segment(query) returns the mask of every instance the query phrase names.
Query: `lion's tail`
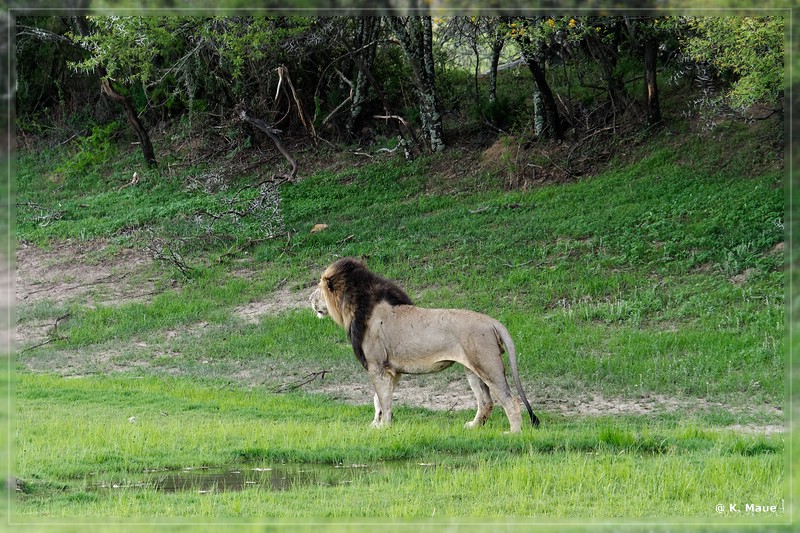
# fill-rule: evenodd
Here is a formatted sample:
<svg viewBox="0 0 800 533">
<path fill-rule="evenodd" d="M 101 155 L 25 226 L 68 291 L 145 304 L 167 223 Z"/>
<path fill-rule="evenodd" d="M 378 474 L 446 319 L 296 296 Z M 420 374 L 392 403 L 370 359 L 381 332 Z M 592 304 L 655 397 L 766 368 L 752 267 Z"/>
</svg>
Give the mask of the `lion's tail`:
<svg viewBox="0 0 800 533">
<path fill-rule="evenodd" d="M 507 351 L 509 359 L 509 363 L 517 390 L 530 416 L 533 427 L 539 427 L 540 423 L 533 411 L 524 392 L 519 376 L 516 349 L 513 341 L 508 331 L 499 321 L 495 326 L 496 333 Z"/>
</svg>

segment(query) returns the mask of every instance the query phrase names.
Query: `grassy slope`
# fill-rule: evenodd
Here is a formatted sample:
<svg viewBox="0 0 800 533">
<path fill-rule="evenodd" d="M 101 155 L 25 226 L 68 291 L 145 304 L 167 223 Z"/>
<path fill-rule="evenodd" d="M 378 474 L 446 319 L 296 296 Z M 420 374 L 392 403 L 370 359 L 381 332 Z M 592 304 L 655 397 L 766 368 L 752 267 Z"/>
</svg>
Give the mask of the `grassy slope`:
<svg viewBox="0 0 800 533">
<path fill-rule="evenodd" d="M 427 163 L 388 162 L 337 173 L 321 172 L 282 189 L 285 222 L 293 237 L 255 247 L 252 261 L 218 264 L 213 260 L 235 243 L 200 251 L 193 265 L 207 264 L 178 292 L 166 292 L 147 303 L 75 308 L 62 330 L 71 340 L 53 349 L 90 349 L 108 342 L 145 337 L 202 321 L 213 324 L 199 344 L 190 338 L 191 352 L 176 361 L 184 367 L 212 352 L 237 361 L 259 361 L 265 351 L 296 361 L 325 362 L 329 352 L 346 359 L 346 344 L 316 346 L 321 330 L 327 339 L 338 336 L 332 325 L 327 328 L 298 313 L 288 323 L 282 318 L 267 318 L 257 326 L 237 324 L 229 316 L 236 305 L 263 298 L 281 284 L 299 290 L 312 284 L 323 268 L 338 255 L 365 255 L 373 269 L 400 281 L 421 306 L 467 307 L 493 315 L 508 323 L 522 355 L 523 373 L 539 387 L 576 385 L 612 394 L 662 393 L 724 399 L 732 395 L 774 405 L 783 398 L 783 289 L 782 254 L 769 252 L 782 238 L 783 195 L 778 170 L 745 179 L 734 173 L 680 163 L 708 149 L 699 142 L 677 152 L 670 147 L 655 151 L 634 164 L 582 182 L 511 193 L 496 191 L 450 195 L 428 191 Z M 21 216 L 20 237 L 37 241 L 45 237 L 115 236 L 122 227 L 173 225 L 199 206 L 213 206 L 214 196 L 186 192 L 176 180 L 152 178 L 139 189 L 109 190 L 57 199 L 66 215 L 44 228 Z M 38 174 L 33 169 L 21 175 L 20 195 L 38 203 L 50 190 L 27 180 Z M 248 280 L 228 275 L 230 267 L 254 269 Z M 311 226 L 322 221 L 331 227 L 322 233 L 309 234 Z M 235 237 L 240 243 L 255 236 L 242 226 Z M 43 310 L 20 308 L 22 317 L 42 314 Z M 63 306 L 53 306 L 53 319 L 63 313 Z M 730 281 L 746 272 L 744 284 Z M 235 331 L 245 334 L 232 343 Z"/>
<path fill-rule="evenodd" d="M 143 355 L 123 348 L 145 337 L 172 351 L 169 357 L 146 356 L 152 371 L 215 379 L 196 385 L 181 378 L 132 380 L 113 376 L 71 381 L 22 373 L 18 377 L 19 475 L 31 483 L 17 511 L 45 515 L 261 515 L 306 516 L 310 507 L 321 516 L 429 516 L 428 503 L 403 490 L 437 495 L 437 516 L 649 516 L 714 517 L 717 501 L 779 500 L 783 487 L 783 437 L 751 437 L 718 432 L 715 428 L 736 423 L 776 423 L 775 415 L 759 408 L 783 403 L 783 258 L 770 250 L 782 239 L 783 195 L 779 170 L 743 177 L 747 155 L 733 155 L 726 168 L 717 169 L 721 149 L 690 138 L 679 147 L 656 149 L 633 163 L 580 182 L 509 193 L 493 188 L 448 194 L 436 189 L 427 159 L 411 165 L 391 161 L 339 172 L 320 172 L 282 190 L 284 219 L 292 240 L 262 243 L 251 250 L 252 262 L 214 261 L 233 245 L 258 237 L 257 228 L 243 225 L 234 237 L 213 242 L 188 260 L 198 268 L 192 279 L 146 303 L 88 307 L 75 303 L 60 331 L 70 338 L 20 355 L 21 365 L 68 356 L 91 358 L 93 352 L 116 346 L 121 364 Z M 549 390 L 637 397 L 646 393 L 720 401 L 733 408 L 701 416 L 683 413 L 653 417 L 582 419 L 545 413 L 545 428 L 517 440 L 501 435 L 506 420 L 497 412 L 484 432 L 466 434 L 459 428 L 465 416 L 416 410 L 386 434 L 366 430 L 370 407 L 350 407 L 303 395 L 269 396 L 257 389 L 220 390 L 241 366 L 272 370 L 261 382 L 283 382 L 293 366 L 355 365 L 341 331 L 299 310 L 245 325 L 231 315 L 235 305 L 263 298 L 280 285 L 303 291 L 338 254 L 366 255 L 372 268 L 401 281 L 420 305 L 466 307 L 492 314 L 507 323 L 521 353 L 521 373 L 533 396 Z M 45 179 L 60 154 L 47 153 L 20 158 L 19 200 L 59 208 L 63 217 L 41 228 L 32 209 L 19 215 L 19 237 L 43 243 L 52 238 L 110 237 L 115 245 L 127 246 L 129 230 L 146 225 L 159 230 L 189 221 L 192 210 L 210 207 L 237 189 L 211 196 L 185 190 L 180 179 L 148 175 L 139 186 L 121 189 L 131 157 L 80 187 Z M 189 493 L 164 496 L 134 492 L 109 499 L 81 490 L 83 478 L 96 467 L 109 473 L 241 461 L 375 461 L 398 459 L 451 465 L 430 477 L 416 469 L 376 475 L 349 489 L 299 491 L 290 503 L 279 494 L 252 492 L 220 494 L 210 501 Z M 39 307 L 18 309 L 21 320 L 63 315 L 63 310 Z M 208 322 L 201 332 L 167 339 L 166 330 Z M 509 495 L 498 507 L 479 498 L 482 490 Z M 247 281 L 228 274 L 243 264 L 253 270 Z M 61 455 L 53 462 L 49 435 L 59 436 Z M 728 143 L 754 134 L 732 126 Z M 325 232 L 310 234 L 313 223 L 329 224 Z M 214 374 L 202 362 L 212 356 L 218 364 Z M 133 427 L 126 421 L 131 412 L 143 422 Z M 392 494 L 389 502 L 371 499 L 379 493 Z M 75 418 L 74 408 L 92 416 Z"/>
</svg>

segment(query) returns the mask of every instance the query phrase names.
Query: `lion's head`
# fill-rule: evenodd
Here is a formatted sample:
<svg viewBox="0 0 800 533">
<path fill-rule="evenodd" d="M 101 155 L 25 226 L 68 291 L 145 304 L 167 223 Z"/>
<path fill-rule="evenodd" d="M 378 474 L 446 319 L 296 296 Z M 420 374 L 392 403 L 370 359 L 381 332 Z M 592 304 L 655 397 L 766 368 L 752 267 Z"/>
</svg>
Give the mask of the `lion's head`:
<svg viewBox="0 0 800 533">
<path fill-rule="evenodd" d="M 367 323 L 374 307 L 381 302 L 385 301 L 392 305 L 414 305 L 406 293 L 396 284 L 368 270 L 364 263 L 356 259 L 347 257 L 338 260 L 330 265 L 322 275 L 318 286 L 319 296 L 312 295 L 312 307 L 320 318 L 326 315 L 320 311 L 323 303 L 326 313 L 347 332 L 358 360 L 366 367 L 366 363 L 361 344 Z M 317 297 L 317 304 L 313 302 Z"/>
<path fill-rule="evenodd" d="M 322 274 L 318 287 L 322 301 L 324 301 L 327 312 L 335 322 L 350 331 L 352 322 L 363 322 L 367 320 L 374 306 L 385 300 L 391 305 L 412 304 L 411 299 L 398 285 L 368 270 L 365 264 L 357 259 L 347 257 L 338 260 L 330 265 Z"/>
<path fill-rule="evenodd" d="M 310 304 L 317 317 L 321 319 L 329 315 L 327 306 L 321 292 L 320 288 L 316 288 L 313 292 L 310 297 Z"/>
</svg>

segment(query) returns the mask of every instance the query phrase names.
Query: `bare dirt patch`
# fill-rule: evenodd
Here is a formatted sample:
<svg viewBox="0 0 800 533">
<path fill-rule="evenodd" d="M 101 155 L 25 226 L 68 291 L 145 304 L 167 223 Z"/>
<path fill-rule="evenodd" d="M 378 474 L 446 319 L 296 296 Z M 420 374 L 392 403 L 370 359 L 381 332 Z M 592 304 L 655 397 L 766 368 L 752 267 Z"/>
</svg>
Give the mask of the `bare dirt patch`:
<svg viewBox="0 0 800 533">
<path fill-rule="evenodd" d="M 234 310 L 235 314 L 244 320 L 248 323 L 257 323 L 262 316 L 267 315 L 274 315 L 289 310 L 305 308 L 309 307 L 310 290 L 302 291 L 294 291 L 287 289 L 280 289 L 268 295 L 264 299 L 246 304 L 238 307 Z"/>
<path fill-rule="evenodd" d="M 115 304 L 125 301 L 145 299 L 154 293 L 154 280 L 141 281 L 132 276 L 147 269 L 152 261 L 143 251 L 132 249 L 121 249 L 112 255 L 103 253 L 107 246 L 106 241 L 89 241 L 83 242 L 66 241 L 53 244 L 52 249 L 43 249 L 33 245 L 21 244 L 17 250 L 17 273 L 16 296 L 17 303 L 30 303 L 45 299 L 58 303 L 73 299 L 89 304 L 98 298 L 107 304 Z"/>
<path fill-rule="evenodd" d="M 568 416 L 657 415 L 679 412 L 689 415 L 718 408 L 744 415 L 748 409 L 735 409 L 729 405 L 700 398 L 678 398 L 657 394 L 645 395 L 636 398 L 606 397 L 598 393 L 551 390 L 543 396 L 527 395 L 535 412 L 541 411 Z M 475 400 L 466 380 L 454 379 L 445 383 L 426 376 L 416 376 L 400 382 L 393 396 L 395 405 L 449 411 L 474 410 Z M 374 392 L 367 380 L 355 379 L 350 383 L 315 381 L 302 388 L 308 392 L 325 394 L 335 399 L 355 405 L 371 405 Z M 782 425 L 737 424 L 726 428 L 737 432 L 769 435 L 786 431 Z M 761 409 L 771 415 L 782 415 L 779 408 L 765 406 Z M 496 402 L 495 410 L 502 414 L 502 408 Z"/>
<path fill-rule="evenodd" d="M 16 261 L 16 282 L 15 289 L 17 306 L 46 301 L 56 304 L 67 302 L 75 302 L 90 306 L 100 302 L 105 305 L 115 305 L 131 301 L 145 301 L 156 293 L 154 280 L 144 278 L 143 274 L 150 267 L 152 260 L 141 251 L 132 249 L 121 249 L 110 254 L 106 250 L 108 243 L 102 240 L 77 242 L 67 241 L 55 243 L 49 250 L 25 243 L 18 245 Z M 56 324 L 54 320 L 19 323 L 16 328 L 16 339 L 18 343 L 43 341 Z"/>
</svg>

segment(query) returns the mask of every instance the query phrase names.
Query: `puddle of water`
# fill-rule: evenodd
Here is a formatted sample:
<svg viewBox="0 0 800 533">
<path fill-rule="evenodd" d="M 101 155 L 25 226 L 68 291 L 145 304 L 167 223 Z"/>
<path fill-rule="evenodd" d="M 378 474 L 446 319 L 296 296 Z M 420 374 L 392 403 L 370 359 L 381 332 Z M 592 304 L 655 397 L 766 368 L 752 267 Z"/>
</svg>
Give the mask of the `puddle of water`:
<svg viewBox="0 0 800 533">
<path fill-rule="evenodd" d="M 311 486 L 334 486 L 351 484 L 374 472 L 383 471 L 386 465 L 371 466 L 363 465 L 280 464 L 261 467 L 252 467 L 208 468 L 210 467 L 187 468 L 177 471 L 148 471 L 143 474 L 131 476 L 121 480 L 89 480 L 89 490 L 149 489 L 166 492 L 189 491 L 204 493 L 226 491 L 237 491 L 257 487 L 263 490 L 285 491 L 296 487 Z"/>
</svg>

